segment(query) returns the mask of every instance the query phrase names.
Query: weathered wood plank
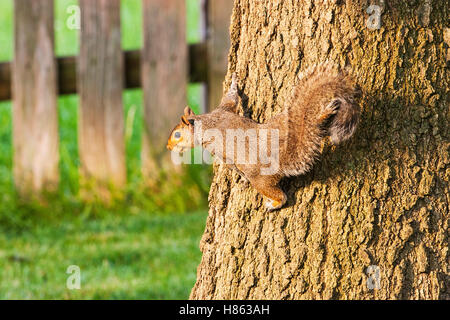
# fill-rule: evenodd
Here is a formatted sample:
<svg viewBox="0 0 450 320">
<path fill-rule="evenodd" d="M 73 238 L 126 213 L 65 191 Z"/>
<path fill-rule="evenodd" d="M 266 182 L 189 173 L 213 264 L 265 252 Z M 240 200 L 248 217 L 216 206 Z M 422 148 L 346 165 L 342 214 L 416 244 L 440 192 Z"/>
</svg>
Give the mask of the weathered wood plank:
<svg viewBox="0 0 450 320">
<path fill-rule="evenodd" d="M 80 98 L 79 121 L 79 148 L 81 167 L 82 185 L 88 184 L 96 187 L 95 192 L 99 189 L 97 196 L 108 199 L 112 188 L 121 188 L 126 182 L 125 148 L 124 133 L 124 116 L 122 96 L 122 91 L 124 87 L 124 63 L 121 48 L 120 15 L 120 0 L 80 0 L 81 16 L 80 49 L 77 70 L 77 81 Z"/>
<path fill-rule="evenodd" d="M 73 94 L 77 93 L 76 74 L 76 57 L 60 57 L 57 59 L 58 77 L 58 95 Z M 206 43 L 189 44 L 189 82 L 207 82 L 207 60 Z M 130 50 L 123 52 L 125 61 L 125 89 L 141 88 L 141 50 Z M 6 101 L 11 99 L 11 62 L 0 63 L 0 101 Z"/>
<path fill-rule="evenodd" d="M 201 42 L 203 43 L 192 44 L 188 46 L 189 52 L 189 82 L 194 83 L 207 83 L 207 74 L 208 70 L 207 59 L 207 51 L 206 42 Z"/>
<path fill-rule="evenodd" d="M 201 61 L 201 62 L 205 67 L 205 80 L 200 84 L 200 88 L 201 88 L 199 93 L 200 97 L 199 101 L 200 113 L 206 113 L 208 110 L 208 86 L 207 81 L 208 83 L 208 79 L 207 44 L 206 46 L 207 40 L 207 19 L 208 15 L 207 12 L 207 8 L 208 0 L 201 0 L 197 3 L 201 6 L 199 8 L 200 12 L 199 21 L 200 40 L 202 44 L 204 42 L 206 55 L 203 61 L 201 57 L 197 58 L 197 61 Z"/>
<path fill-rule="evenodd" d="M 230 47 L 230 40 L 229 29 L 234 1 L 230 0 L 213 0 L 207 2 L 207 11 L 208 15 L 207 20 L 207 40 L 208 62 L 208 106 L 209 110 L 213 109 L 219 104 L 223 94 L 223 82 L 226 74 L 228 63 L 228 55 Z"/>
<path fill-rule="evenodd" d="M 12 63 L 8 62 L 4 62 L 6 63 L 0 63 L 0 101 L 2 101 L 11 100 L 12 96 L 12 86 L 11 71 Z"/>
<path fill-rule="evenodd" d="M 12 77 L 13 109 L 12 115 L 13 121 L 13 146 L 14 154 L 13 159 L 14 181 L 19 194 L 26 197 L 39 196 L 44 192 L 52 191 L 57 188 L 59 177 L 58 167 L 59 157 L 57 99 L 57 71 L 54 57 L 53 0 L 30 1 L 26 0 L 14 0 L 15 23 L 14 30 L 15 36 L 14 59 L 12 66 Z"/>
<path fill-rule="evenodd" d="M 188 64 L 188 47 L 186 43 L 186 9 L 185 0 L 143 0 L 143 32 L 144 44 L 142 56 L 142 84 L 144 92 L 144 108 L 145 127 L 142 152 L 142 160 L 143 174 L 151 179 L 161 166 L 167 165 L 169 161 L 162 161 L 167 153 L 165 148 L 169 131 L 178 120 L 186 104 L 186 95 Z"/>
</svg>

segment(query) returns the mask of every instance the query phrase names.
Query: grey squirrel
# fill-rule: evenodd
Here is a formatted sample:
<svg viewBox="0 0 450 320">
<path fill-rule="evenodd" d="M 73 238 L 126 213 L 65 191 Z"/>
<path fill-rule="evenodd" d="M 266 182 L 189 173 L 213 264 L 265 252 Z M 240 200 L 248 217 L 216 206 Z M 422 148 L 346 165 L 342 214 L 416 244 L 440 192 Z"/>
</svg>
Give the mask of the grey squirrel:
<svg viewBox="0 0 450 320">
<path fill-rule="evenodd" d="M 301 74 L 289 104 L 282 113 L 261 124 L 253 120 L 236 114 L 239 101 L 237 75 L 233 73 L 231 86 L 218 107 L 210 113 L 197 115 L 187 106 L 179 124 L 172 130 L 166 148 L 178 152 L 182 152 L 197 145 L 201 145 L 217 158 L 239 172 L 256 190 L 267 198 L 266 206 L 269 211 L 281 208 L 287 201 L 286 195 L 278 185 L 282 177 L 302 175 L 310 170 L 321 151 L 321 142 L 328 136 L 332 144 L 336 145 L 348 139 L 354 134 L 359 120 L 360 110 L 357 100 L 359 90 L 347 72 L 338 70 L 329 62 L 314 67 Z M 239 152 L 226 150 L 228 145 L 224 138 L 229 132 L 233 132 L 232 143 L 235 138 L 244 142 L 245 150 L 267 155 L 268 159 L 252 161 L 238 161 Z M 254 133 L 266 143 L 255 143 L 248 132 Z M 277 161 L 276 169 L 263 174 L 261 169 L 268 169 L 274 163 L 270 161 Z M 207 135 L 208 130 L 215 131 L 215 135 Z M 196 130 L 201 126 L 201 130 Z"/>
</svg>

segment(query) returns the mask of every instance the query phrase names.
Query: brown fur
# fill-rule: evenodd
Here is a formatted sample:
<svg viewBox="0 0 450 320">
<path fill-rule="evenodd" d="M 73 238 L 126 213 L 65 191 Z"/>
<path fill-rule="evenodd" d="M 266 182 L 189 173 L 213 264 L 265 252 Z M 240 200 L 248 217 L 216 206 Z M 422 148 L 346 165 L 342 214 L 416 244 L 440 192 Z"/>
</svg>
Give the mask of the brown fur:
<svg viewBox="0 0 450 320">
<path fill-rule="evenodd" d="M 237 80 L 235 75 L 230 89 L 217 109 L 208 114 L 196 115 L 187 107 L 180 123 L 172 132 L 168 144 L 168 149 L 184 150 L 195 145 L 195 142 L 201 141 L 203 147 L 210 151 L 218 159 L 228 164 L 248 180 L 255 189 L 269 199 L 267 206 L 269 210 L 281 208 L 286 201 L 286 196 L 277 184 L 284 177 L 304 174 L 311 168 L 320 153 L 322 139 L 330 136 L 330 141 L 335 145 L 350 138 L 355 131 L 359 118 L 359 107 L 356 101 L 358 91 L 347 73 L 336 70 L 331 64 L 327 63 L 313 68 L 302 74 L 296 87 L 291 101 L 286 109 L 279 115 L 262 124 L 241 116 L 236 113 L 238 103 Z M 227 154 L 224 141 L 221 152 L 217 152 L 218 141 L 205 139 L 194 135 L 194 125 L 192 120 L 201 124 L 203 131 L 207 129 L 216 129 L 225 135 L 227 129 L 254 129 L 259 135 L 260 129 L 278 129 L 279 135 L 279 169 L 271 175 L 261 175 L 261 168 L 270 166 L 260 162 L 249 164 L 238 163 L 236 154 Z M 249 139 L 245 139 L 246 151 L 257 147 L 250 143 Z M 182 139 L 175 139 L 173 134 L 179 130 L 182 134 Z M 270 148 L 271 137 L 269 134 L 267 147 Z"/>
</svg>

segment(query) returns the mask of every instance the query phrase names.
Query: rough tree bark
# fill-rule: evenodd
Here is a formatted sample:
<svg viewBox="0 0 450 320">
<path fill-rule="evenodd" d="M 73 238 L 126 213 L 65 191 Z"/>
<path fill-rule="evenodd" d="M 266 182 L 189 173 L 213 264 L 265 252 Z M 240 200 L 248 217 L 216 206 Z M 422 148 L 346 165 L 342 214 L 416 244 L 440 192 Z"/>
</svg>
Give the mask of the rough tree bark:
<svg viewBox="0 0 450 320">
<path fill-rule="evenodd" d="M 308 175 L 286 179 L 281 183 L 289 198 L 288 207 L 277 212 L 265 213 L 261 196 L 239 179 L 237 174 L 220 165 L 215 165 L 215 176 L 210 193 L 210 210 L 200 247 L 203 254 L 196 283 L 190 296 L 194 299 L 450 299 L 448 239 L 449 201 L 449 112 L 447 43 L 448 39 L 448 6 L 445 1 L 389 1 L 385 4 L 366 1 L 299 1 L 269 0 L 265 1 L 237 0 L 233 9 L 228 77 L 236 70 L 241 79 L 242 113 L 261 122 L 280 112 L 288 99 L 297 74 L 309 66 L 331 59 L 343 66 L 350 66 L 363 90 L 362 120 L 354 138 L 334 151 L 326 145 L 320 161 Z M 382 10 L 380 29 L 367 28 L 376 26 L 376 7 L 366 11 L 372 3 Z"/>
</svg>

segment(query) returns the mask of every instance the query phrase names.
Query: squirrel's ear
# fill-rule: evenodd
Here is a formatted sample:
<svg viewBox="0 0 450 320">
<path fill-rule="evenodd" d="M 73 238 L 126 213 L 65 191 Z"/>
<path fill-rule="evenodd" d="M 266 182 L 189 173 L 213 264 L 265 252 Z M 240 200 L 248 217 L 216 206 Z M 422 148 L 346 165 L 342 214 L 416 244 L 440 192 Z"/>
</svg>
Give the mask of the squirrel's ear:
<svg viewBox="0 0 450 320">
<path fill-rule="evenodd" d="M 185 115 L 184 115 L 182 116 L 181 117 L 181 122 L 186 125 L 189 125 L 190 124 Z"/>
<path fill-rule="evenodd" d="M 182 123 L 188 126 L 194 126 L 195 120 L 193 119 L 187 119 L 186 116 L 183 115 L 181 118 Z"/>
<path fill-rule="evenodd" d="M 195 114 L 189 106 L 186 106 L 184 110 L 184 114 L 186 117 L 195 115 Z"/>
</svg>

